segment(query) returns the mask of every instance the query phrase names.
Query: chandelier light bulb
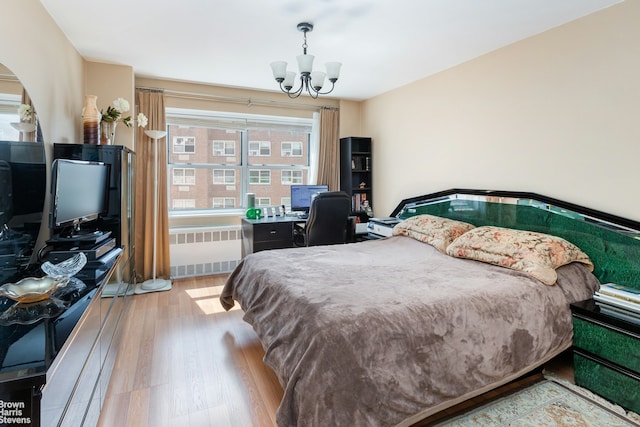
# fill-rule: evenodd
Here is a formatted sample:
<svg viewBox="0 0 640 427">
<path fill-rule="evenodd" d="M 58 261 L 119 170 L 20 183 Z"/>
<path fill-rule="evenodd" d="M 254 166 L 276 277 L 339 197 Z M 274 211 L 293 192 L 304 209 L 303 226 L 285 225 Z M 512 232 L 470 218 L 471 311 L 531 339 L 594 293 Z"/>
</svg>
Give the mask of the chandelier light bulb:
<svg viewBox="0 0 640 427">
<path fill-rule="evenodd" d="M 274 78 L 279 85 L 281 90 L 291 98 L 296 98 L 302 94 L 304 90 L 314 99 L 320 95 L 324 95 L 333 91 L 335 83 L 339 79 L 340 69 L 342 64 L 339 62 L 329 62 L 325 64 L 327 72 L 313 71 L 313 66 L 314 56 L 307 54 L 307 33 L 313 30 L 313 24 L 304 22 L 297 25 L 298 30 L 303 32 L 304 37 L 303 48 L 303 54 L 296 57 L 298 65 L 300 85 L 297 89 L 293 89 L 297 76 L 295 72 L 287 71 L 287 62 L 283 61 L 275 61 L 270 64 Z M 322 92 L 326 77 L 331 83 L 331 87 L 327 92 Z"/>
<path fill-rule="evenodd" d="M 325 65 L 327 72 L 327 76 L 330 81 L 336 83 L 334 82 L 338 80 L 342 64 L 339 62 L 329 62 L 325 64 Z"/>
<path fill-rule="evenodd" d="M 280 83 L 285 79 L 286 74 L 287 62 L 283 61 L 275 61 L 270 64 L 271 66 L 274 78 Z"/>
</svg>

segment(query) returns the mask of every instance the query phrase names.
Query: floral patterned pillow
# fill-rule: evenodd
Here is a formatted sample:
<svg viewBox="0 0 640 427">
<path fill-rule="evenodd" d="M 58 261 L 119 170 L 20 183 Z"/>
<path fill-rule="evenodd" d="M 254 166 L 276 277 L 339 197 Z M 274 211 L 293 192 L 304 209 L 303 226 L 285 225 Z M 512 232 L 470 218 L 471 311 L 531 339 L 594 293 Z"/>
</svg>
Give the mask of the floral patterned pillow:
<svg viewBox="0 0 640 427">
<path fill-rule="evenodd" d="M 576 246 L 561 238 L 542 233 L 489 226 L 484 226 L 473 229 L 461 236 L 446 248 L 446 253 L 451 256 L 476 260 L 493 264 L 524 272 L 548 285 L 554 285 L 557 279 L 556 268 L 574 262 L 578 262 L 586 265 L 593 272 L 593 264 L 587 255 Z"/>
<path fill-rule="evenodd" d="M 406 236 L 410 237 L 433 246 L 441 252 L 445 253 L 447 246 L 457 238 L 475 227 L 472 224 L 440 217 L 424 214 L 411 217 L 397 224 L 392 231 L 392 235 Z"/>
</svg>

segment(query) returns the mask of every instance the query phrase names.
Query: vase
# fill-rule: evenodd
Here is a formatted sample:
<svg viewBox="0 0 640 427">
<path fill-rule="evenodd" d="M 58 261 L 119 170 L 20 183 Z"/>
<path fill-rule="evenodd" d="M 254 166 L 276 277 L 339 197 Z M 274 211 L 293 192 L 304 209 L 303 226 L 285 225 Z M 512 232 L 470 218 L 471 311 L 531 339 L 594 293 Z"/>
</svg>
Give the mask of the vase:
<svg viewBox="0 0 640 427">
<path fill-rule="evenodd" d="M 115 144 L 115 135 L 117 122 L 113 121 L 101 121 L 101 132 L 100 145 L 111 145 Z"/>
<path fill-rule="evenodd" d="M 85 95 L 85 102 L 82 113 L 83 129 L 83 142 L 86 144 L 92 144 L 96 145 L 100 143 L 100 126 L 101 114 L 97 106 L 97 96 L 93 95 Z"/>
</svg>

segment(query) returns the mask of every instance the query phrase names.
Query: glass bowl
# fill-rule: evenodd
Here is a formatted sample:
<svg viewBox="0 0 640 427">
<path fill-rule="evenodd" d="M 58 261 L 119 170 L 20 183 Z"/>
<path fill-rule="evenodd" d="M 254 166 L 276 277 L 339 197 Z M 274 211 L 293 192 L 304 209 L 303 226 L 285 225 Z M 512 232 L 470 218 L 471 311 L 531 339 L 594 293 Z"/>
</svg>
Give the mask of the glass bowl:
<svg viewBox="0 0 640 427">
<path fill-rule="evenodd" d="M 68 259 L 57 264 L 53 264 L 48 261 L 44 262 L 41 266 L 43 272 L 50 276 L 63 276 L 70 277 L 76 274 L 86 265 L 87 261 L 86 255 L 82 252 L 79 253 Z"/>
<path fill-rule="evenodd" d="M 41 301 L 47 299 L 55 290 L 64 286 L 69 282 L 69 278 L 61 276 L 56 277 L 50 276 L 46 276 L 41 278 L 31 277 L 24 278 L 16 283 L 8 283 L 0 286 L 0 296 L 4 296 L 20 303 L 29 303 Z"/>
</svg>

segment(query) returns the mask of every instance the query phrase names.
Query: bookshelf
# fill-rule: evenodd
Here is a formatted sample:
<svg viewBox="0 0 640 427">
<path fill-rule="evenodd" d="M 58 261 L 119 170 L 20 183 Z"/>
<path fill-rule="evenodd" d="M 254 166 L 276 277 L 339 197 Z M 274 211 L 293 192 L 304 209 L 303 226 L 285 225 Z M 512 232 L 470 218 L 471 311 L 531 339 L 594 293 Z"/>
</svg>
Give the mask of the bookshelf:
<svg viewBox="0 0 640 427">
<path fill-rule="evenodd" d="M 340 139 L 340 189 L 350 195 L 352 199 L 352 212 L 355 214 L 363 213 L 367 204 L 373 209 L 372 190 L 372 142 L 371 138 L 365 137 L 346 137 Z"/>
</svg>

